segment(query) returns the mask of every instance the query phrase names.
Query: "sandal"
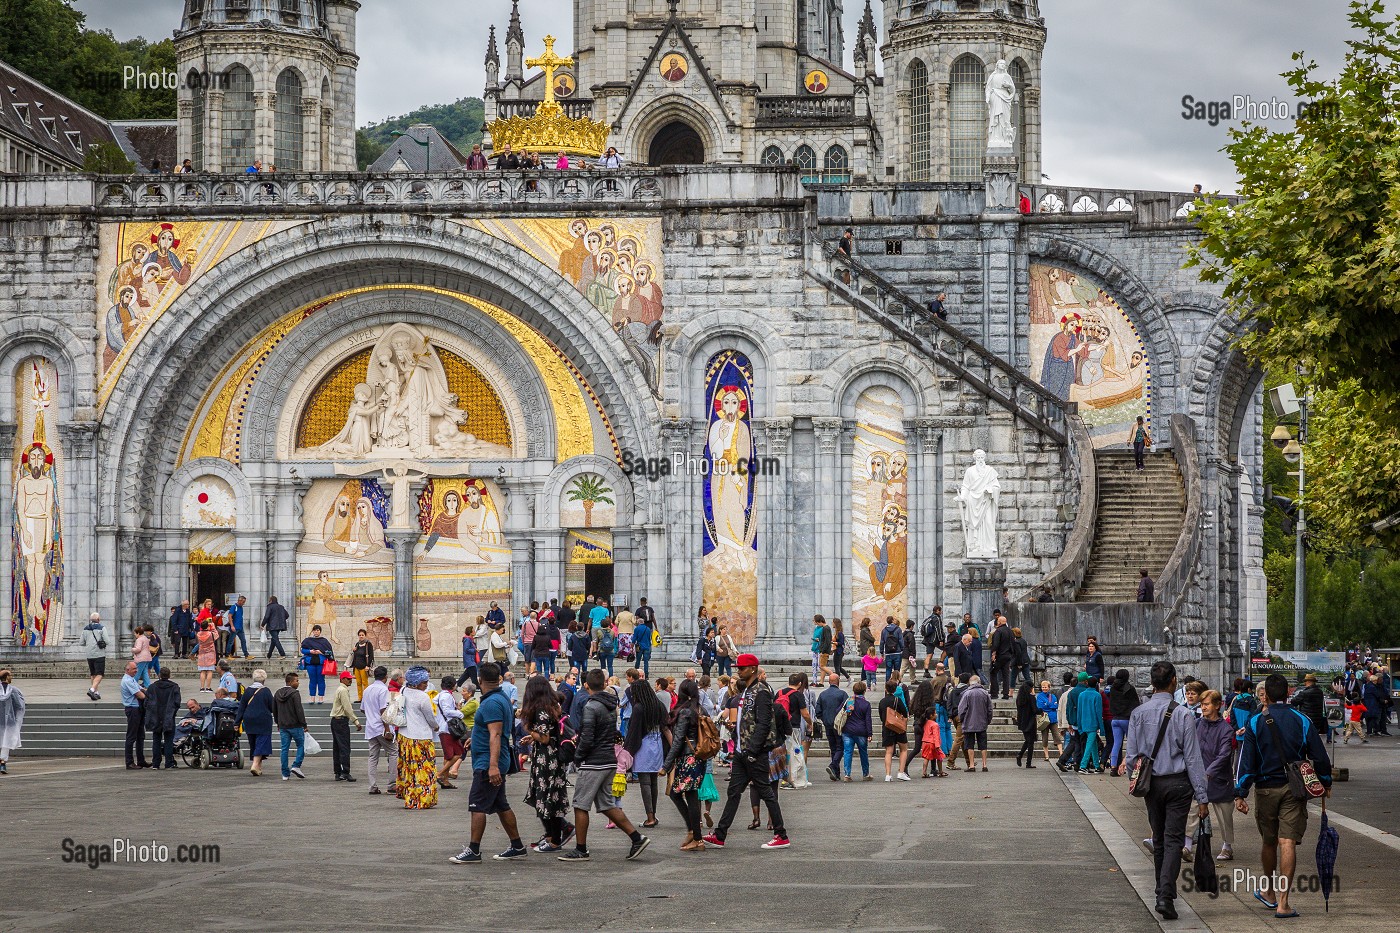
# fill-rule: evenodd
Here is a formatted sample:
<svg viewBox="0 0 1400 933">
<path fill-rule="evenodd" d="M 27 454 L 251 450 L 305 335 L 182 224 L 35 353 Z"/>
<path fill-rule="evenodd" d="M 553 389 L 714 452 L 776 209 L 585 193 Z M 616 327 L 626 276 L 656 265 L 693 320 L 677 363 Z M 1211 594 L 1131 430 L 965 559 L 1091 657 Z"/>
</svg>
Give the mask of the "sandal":
<svg viewBox="0 0 1400 933">
<path fill-rule="evenodd" d="M 760 829 L 760 820 L 754 819 L 746 828 L 751 831 Z"/>
<path fill-rule="evenodd" d="M 641 824 L 645 828 L 651 828 L 655 827 L 659 825 L 659 821 L 653 819 L 645 821 Z"/>
</svg>

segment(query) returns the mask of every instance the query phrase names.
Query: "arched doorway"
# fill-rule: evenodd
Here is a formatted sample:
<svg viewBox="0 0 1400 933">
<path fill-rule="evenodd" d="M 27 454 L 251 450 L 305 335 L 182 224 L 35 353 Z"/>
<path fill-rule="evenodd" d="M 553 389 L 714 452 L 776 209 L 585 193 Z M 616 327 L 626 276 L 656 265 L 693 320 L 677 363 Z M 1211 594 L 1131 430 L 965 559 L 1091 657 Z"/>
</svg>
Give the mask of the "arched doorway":
<svg viewBox="0 0 1400 933">
<path fill-rule="evenodd" d="M 654 135 L 649 147 L 648 164 L 654 166 L 696 164 L 703 164 L 705 160 L 704 143 L 699 133 L 690 124 L 676 119 L 664 125 Z"/>
</svg>

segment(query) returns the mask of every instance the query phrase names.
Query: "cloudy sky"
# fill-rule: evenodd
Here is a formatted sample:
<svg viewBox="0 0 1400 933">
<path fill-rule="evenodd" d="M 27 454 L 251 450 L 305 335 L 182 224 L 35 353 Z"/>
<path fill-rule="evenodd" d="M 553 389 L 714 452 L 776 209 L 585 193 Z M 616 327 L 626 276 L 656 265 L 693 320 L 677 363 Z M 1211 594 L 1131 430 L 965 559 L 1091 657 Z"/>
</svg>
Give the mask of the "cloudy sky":
<svg viewBox="0 0 1400 933">
<path fill-rule="evenodd" d="M 1289 67 L 1291 52 L 1303 50 L 1330 76 L 1339 68 L 1347 35 L 1346 0 L 1040 0 L 1049 33 L 1044 63 L 1044 172 L 1057 184 L 1187 191 L 1197 181 L 1210 190 L 1232 190 L 1235 174 L 1221 150 L 1228 125 L 1183 120 L 1182 97 L 1189 94 L 1198 100 L 1232 100 L 1235 95 L 1293 103 L 1279 73 Z M 511 0 L 364 0 L 359 20 L 358 124 L 409 112 L 418 106 L 480 95 L 484 82 L 483 58 L 488 24 L 505 28 Z M 111 29 L 119 39 L 140 35 L 154 40 L 168 35 L 179 24 L 182 0 L 75 0 L 91 27 Z M 537 52 L 544 32 L 570 36 L 571 0 L 522 0 L 522 15 L 530 53 Z M 862 0 L 846 0 L 846 36 L 853 39 Z"/>
</svg>

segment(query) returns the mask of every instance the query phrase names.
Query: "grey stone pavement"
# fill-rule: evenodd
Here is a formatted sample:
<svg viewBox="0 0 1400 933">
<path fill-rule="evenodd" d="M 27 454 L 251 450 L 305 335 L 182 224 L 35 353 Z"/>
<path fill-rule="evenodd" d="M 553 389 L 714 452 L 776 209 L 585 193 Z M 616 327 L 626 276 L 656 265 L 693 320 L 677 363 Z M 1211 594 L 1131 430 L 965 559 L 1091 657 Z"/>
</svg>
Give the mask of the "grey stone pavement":
<svg viewBox="0 0 1400 933">
<path fill-rule="evenodd" d="M 993 762 L 990 773 L 900 783 L 832 784 L 822 775 L 812 789 L 782 792 L 781 802 L 795 847 L 784 852 L 763 852 L 764 832 L 746 832 L 747 800 L 726 848 L 691 854 L 676 851 L 684 830 L 667 800 L 650 848 L 638 861 L 624 862 L 625 838 L 594 823 L 591 863 L 574 867 L 533 853 L 524 862 L 454 866 L 446 861 L 467 837 L 467 789 L 444 791 L 434 811 L 405 812 L 393 797 L 366 795 L 367 783 L 335 784 L 326 756 L 309 759 L 305 783 L 233 771 L 130 772 L 101 759 L 20 759 L 0 784 L 0 877 L 10 879 L 0 900 L 0 929 L 126 931 L 188 924 L 211 930 L 382 930 L 456 927 L 491 930 L 976 930 L 990 933 L 1044 929 L 1050 917 L 1072 911 L 1080 928 L 1152 931 L 1158 929 L 1054 771 Z M 107 864 L 95 869 L 63 862 L 63 839 L 92 844 L 122 839 L 221 846 L 217 865 Z M 527 841 L 539 837 L 538 823 L 521 802 L 524 781 L 515 778 L 509 791 Z M 506 841 L 496 823 L 488 827 L 484 851 L 500 851 Z M 623 800 L 629 815 L 639 816 L 640 800 L 634 785 Z"/>
</svg>

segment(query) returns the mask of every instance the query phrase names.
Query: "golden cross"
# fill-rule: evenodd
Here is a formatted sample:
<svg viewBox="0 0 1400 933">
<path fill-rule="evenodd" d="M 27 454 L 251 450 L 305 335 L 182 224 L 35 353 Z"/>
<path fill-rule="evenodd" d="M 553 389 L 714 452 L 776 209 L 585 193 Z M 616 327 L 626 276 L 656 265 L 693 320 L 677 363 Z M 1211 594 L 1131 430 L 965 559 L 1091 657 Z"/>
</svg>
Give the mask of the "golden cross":
<svg viewBox="0 0 1400 933">
<path fill-rule="evenodd" d="M 555 101 L 554 88 L 554 72 L 560 68 L 574 65 L 574 59 L 570 57 L 561 57 L 555 54 L 553 47 L 556 40 L 552 35 L 546 35 L 544 39 L 545 51 L 544 55 L 527 59 L 525 63 L 528 67 L 540 67 L 544 69 L 545 93 L 544 101 L 552 105 Z"/>
</svg>

